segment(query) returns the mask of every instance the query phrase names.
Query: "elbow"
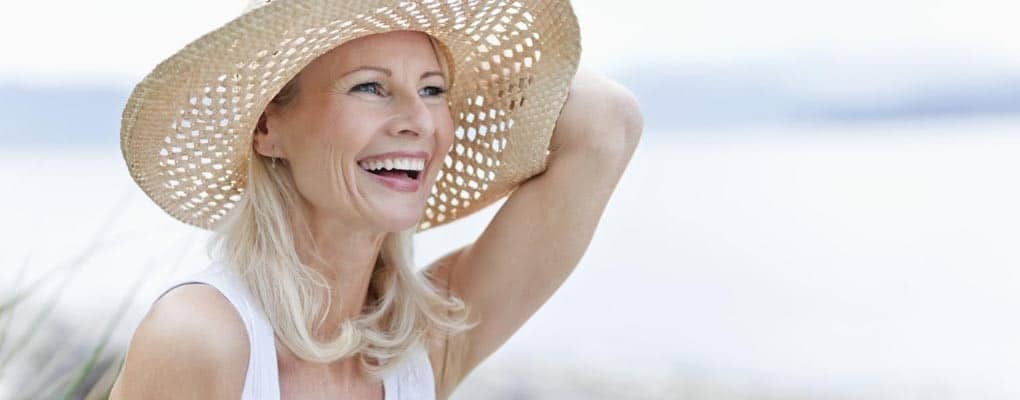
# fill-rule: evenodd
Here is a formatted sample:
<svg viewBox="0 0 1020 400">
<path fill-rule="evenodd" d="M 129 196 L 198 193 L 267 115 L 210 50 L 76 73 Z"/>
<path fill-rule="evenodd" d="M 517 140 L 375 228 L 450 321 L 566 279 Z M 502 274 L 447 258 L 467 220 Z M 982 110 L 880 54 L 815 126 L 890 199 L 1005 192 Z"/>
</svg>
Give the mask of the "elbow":
<svg viewBox="0 0 1020 400">
<path fill-rule="evenodd" d="M 628 89 L 620 85 L 616 97 L 616 102 L 620 111 L 620 117 L 622 121 L 623 150 L 628 156 L 633 153 L 637 146 L 643 130 L 643 117 L 637 97 Z"/>
<path fill-rule="evenodd" d="M 620 161 L 627 163 L 636 149 L 643 130 L 643 117 L 638 100 L 630 90 L 617 83 L 611 82 L 607 97 L 610 112 L 604 115 L 604 126 L 611 127 L 598 145 L 602 153 Z"/>
<path fill-rule="evenodd" d="M 621 84 L 591 70 L 581 69 L 575 79 L 550 143 L 550 149 L 554 152 L 560 149 L 583 153 L 587 157 L 594 158 L 602 162 L 613 160 L 628 162 L 638 143 L 643 129 L 643 117 L 637 97 L 627 88 Z"/>
</svg>

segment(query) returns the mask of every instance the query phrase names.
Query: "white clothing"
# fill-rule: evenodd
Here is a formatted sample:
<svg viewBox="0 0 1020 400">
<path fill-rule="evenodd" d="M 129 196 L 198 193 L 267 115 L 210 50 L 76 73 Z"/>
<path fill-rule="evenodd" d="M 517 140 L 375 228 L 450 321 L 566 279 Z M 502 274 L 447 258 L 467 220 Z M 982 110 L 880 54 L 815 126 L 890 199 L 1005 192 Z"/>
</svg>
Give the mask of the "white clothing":
<svg viewBox="0 0 1020 400">
<path fill-rule="evenodd" d="M 233 272 L 220 263 L 214 262 L 203 270 L 172 281 L 155 299 L 153 303 L 175 287 L 191 283 L 203 283 L 214 287 L 227 298 L 238 312 L 248 333 L 250 348 L 250 356 L 241 400 L 280 400 L 278 368 L 274 333 L 262 310 L 253 299 L 251 293 Z M 385 376 L 383 384 L 385 396 L 384 400 L 435 400 L 435 387 L 432 367 L 427 352 L 422 345 L 412 348 L 412 353 L 403 364 Z"/>
</svg>

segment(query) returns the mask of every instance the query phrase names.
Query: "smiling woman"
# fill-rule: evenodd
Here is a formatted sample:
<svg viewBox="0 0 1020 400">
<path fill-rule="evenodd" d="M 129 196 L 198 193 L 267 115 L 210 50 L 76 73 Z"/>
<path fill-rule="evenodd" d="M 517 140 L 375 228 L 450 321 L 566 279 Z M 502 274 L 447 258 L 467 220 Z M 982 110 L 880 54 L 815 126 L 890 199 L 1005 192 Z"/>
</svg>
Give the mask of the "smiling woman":
<svg viewBox="0 0 1020 400">
<path fill-rule="evenodd" d="M 433 155 L 447 155 L 454 140 L 453 123 L 444 90 L 448 65 L 436 40 L 421 32 L 399 31 L 362 37 L 348 42 L 313 61 L 284 87 L 283 100 L 270 102 L 259 121 L 254 138 L 254 148 L 259 154 L 283 161 L 295 186 L 313 206 L 309 211 L 309 219 L 321 221 L 319 215 L 332 209 L 345 214 L 350 208 L 374 209 L 388 231 L 400 231 L 414 225 L 421 216 L 421 208 L 430 192 L 423 189 L 432 187 L 441 164 L 433 162 Z M 419 181 L 396 169 L 419 163 L 426 172 Z M 350 225 L 362 226 L 373 224 L 351 215 L 346 215 L 342 230 L 350 231 Z M 379 172 L 365 173 L 364 163 L 374 164 L 368 168 Z M 390 189 L 407 196 L 397 196 Z M 359 180 L 367 185 L 356 186 Z"/>
<path fill-rule="evenodd" d="M 270 399 L 324 397 L 407 399 L 446 398 L 475 366 L 504 343 L 566 279 L 588 244 L 608 198 L 633 152 L 641 127 L 635 100 L 625 89 L 587 71 L 578 75 L 579 33 L 570 5 L 563 0 L 528 3 L 478 2 L 474 4 L 363 2 L 370 16 L 325 0 L 310 8 L 305 2 L 278 0 L 255 8 L 163 63 L 135 89 L 125 111 L 121 145 L 133 177 L 151 198 L 177 219 L 215 232 L 208 251 L 214 262 L 203 271 L 168 284 L 137 328 L 111 397 L 117 399 L 156 397 Z M 416 272 L 412 260 L 412 234 L 463 217 L 509 193 L 507 201 L 479 239 Z M 237 33 L 252 26 L 278 33 L 250 36 Z M 197 82 L 179 89 L 177 82 Z"/>
<path fill-rule="evenodd" d="M 408 355 L 423 334 L 440 331 L 457 332 L 469 328 L 463 320 L 464 304 L 457 299 L 447 300 L 413 270 L 409 257 L 411 238 L 407 229 L 416 225 L 438 166 L 429 162 L 434 154 L 446 154 L 453 143 L 452 123 L 445 100 L 427 92 L 428 85 L 442 85 L 442 76 L 419 76 L 419 70 L 440 68 L 434 41 L 422 32 L 401 31 L 372 35 L 352 40 L 311 62 L 267 107 L 255 129 L 253 150 L 256 154 L 249 193 L 218 227 L 219 259 L 236 266 L 268 265 L 285 267 L 252 269 L 245 282 L 264 306 L 269 321 L 279 321 L 275 329 L 290 362 L 280 370 L 283 376 L 320 368 L 353 376 L 357 369 L 381 375 L 384 366 L 392 366 Z M 423 171 L 422 180 L 369 173 L 362 165 L 393 171 L 398 167 L 410 168 L 413 162 Z M 324 390 L 299 384 L 300 377 L 291 382 L 282 378 L 281 393 L 299 397 Z M 298 293 L 310 293 L 306 298 L 277 296 L 281 287 L 294 287 Z M 386 87 L 386 92 L 364 92 L 365 82 Z M 264 226 L 293 226 L 285 230 L 258 229 Z M 267 157 L 279 161 L 279 167 L 268 167 Z M 368 69 L 355 66 L 361 63 L 383 66 Z M 293 243 L 293 246 L 259 246 L 263 244 Z M 332 288 L 329 293 L 317 291 L 317 287 Z"/>
</svg>

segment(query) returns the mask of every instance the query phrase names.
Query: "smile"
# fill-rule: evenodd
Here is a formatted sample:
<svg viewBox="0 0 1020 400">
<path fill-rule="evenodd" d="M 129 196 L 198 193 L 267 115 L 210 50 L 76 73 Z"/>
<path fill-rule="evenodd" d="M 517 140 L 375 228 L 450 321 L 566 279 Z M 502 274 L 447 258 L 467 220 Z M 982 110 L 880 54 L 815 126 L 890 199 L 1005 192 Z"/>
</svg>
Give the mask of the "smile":
<svg viewBox="0 0 1020 400">
<path fill-rule="evenodd" d="M 420 181 L 421 173 L 424 167 L 424 160 L 402 160 L 399 159 L 395 160 L 387 160 L 363 162 L 358 163 L 362 170 L 376 182 L 386 187 L 396 191 L 407 193 L 417 192 L 421 185 Z"/>
<path fill-rule="evenodd" d="M 372 161 L 365 161 L 359 162 L 359 166 L 364 170 L 373 174 L 381 176 L 385 176 L 397 178 L 406 176 L 412 180 L 417 180 L 420 173 L 423 170 L 425 162 L 423 159 L 411 158 L 397 158 L 395 159 L 388 159 Z"/>
</svg>

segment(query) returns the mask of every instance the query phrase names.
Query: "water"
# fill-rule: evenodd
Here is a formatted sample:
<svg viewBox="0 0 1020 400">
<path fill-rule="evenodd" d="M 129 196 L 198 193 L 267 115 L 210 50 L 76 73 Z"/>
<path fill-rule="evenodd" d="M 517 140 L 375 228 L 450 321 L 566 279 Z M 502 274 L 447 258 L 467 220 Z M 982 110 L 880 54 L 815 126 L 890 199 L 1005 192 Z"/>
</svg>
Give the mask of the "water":
<svg viewBox="0 0 1020 400">
<path fill-rule="evenodd" d="M 795 125 L 677 131 L 649 128 L 605 212 L 592 243 L 573 275 L 515 336 L 476 369 L 458 390 L 457 397 L 540 398 L 1016 398 L 1020 385 L 1013 379 L 1020 371 L 1020 323 L 1011 317 L 1020 306 L 1020 255 L 1015 251 L 1020 240 L 1020 185 L 1020 120 L 932 120 L 860 125 Z M 101 243 L 67 290 L 58 307 L 58 317 L 84 332 L 97 325 L 96 316 L 108 313 L 150 261 L 157 266 L 115 339 L 122 347 L 164 280 L 205 266 L 202 244 L 205 233 L 178 223 L 151 204 L 129 178 L 117 148 L 52 152 L 7 150 L 0 159 L 0 177 L 12 190 L 0 199 L 8 229 L 3 230 L 2 278 L 7 282 L 27 255 L 36 271 L 67 259 L 97 238 Z M 478 236 L 501 202 L 461 221 L 425 232 L 417 237 L 416 260 L 421 266 Z M 95 235 L 107 215 L 115 215 L 110 228 Z M 176 270 L 170 268 L 180 255 L 183 264 Z"/>
</svg>

